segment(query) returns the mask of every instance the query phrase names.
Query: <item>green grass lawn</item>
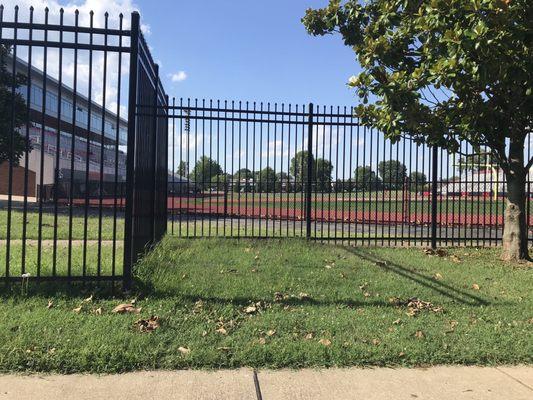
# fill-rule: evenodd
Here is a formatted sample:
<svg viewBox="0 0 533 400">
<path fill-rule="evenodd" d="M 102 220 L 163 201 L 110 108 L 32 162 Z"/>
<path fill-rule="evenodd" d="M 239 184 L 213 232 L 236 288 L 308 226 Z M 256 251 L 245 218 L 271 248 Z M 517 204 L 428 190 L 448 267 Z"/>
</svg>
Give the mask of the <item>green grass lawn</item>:
<svg viewBox="0 0 533 400">
<path fill-rule="evenodd" d="M 312 206 L 314 210 L 324 211 L 333 210 L 379 212 L 402 212 L 404 208 L 404 194 L 400 192 L 378 192 L 366 193 L 363 200 L 362 192 L 358 194 L 336 193 L 312 193 Z M 253 204 L 271 210 L 283 210 L 290 209 L 301 210 L 305 208 L 304 195 L 300 193 L 268 193 L 240 193 L 228 192 L 228 207 L 232 207 L 235 212 L 239 207 L 243 211 L 247 208 L 251 209 Z M 480 197 L 475 199 L 469 198 L 458 199 L 450 198 L 439 199 L 438 205 L 440 213 L 455 213 L 473 215 L 504 215 L 505 201 L 501 199 L 484 198 Z M 184 198 L 180 201 L 176 199 L 176 205 L 183 207 L 218 207 L 222 211 L 224 207 L 224 194 L 218 196 L 190 198 Z M 430 213 L 431 207 L 431 199 L 416 193 L 410 193 L 409 208 L 411 213 Z M 533 204 L 530 204 L 530 212 L 533 211 Z"/>
<path fill-rule="evenodd" d="M 53 276 L 54 268 L 54 252 L 52 243 L 44 243 L 41 249 L 40 269 L 38 265 L 38 248 L 36 243 L 28 243 L 26 247 L 26 260 L 23 271 L 22 264 L 22 243 L 12 243 L 10 247 L 10 256 L 9 277 L 19 277 L 24 273 L 28 273 L 33 277 L 40 275 L 46 277 Z M 83 243 L 75 243 L 72 247 L 70 267 L 72 276 L 82 276 L 85 267 L 85 274 L 89 276 L 96 276 L 98 272 L 98 244 L 94 242 L 88 242 L 85 252 L 85 264 L 84 260 L 84 248 Z M 115 260 L 113 264 L 113 243 L 103 243 L 101 247 L 100 264 L 100 275 L 105 276 L 120 275 L 122 274 L 123 242 L 118 240 L 115 244 Z M 68 276 L 69 266 L 69 253 L 68 246 L 62 243 L 58 243 L 55 258 L 55 275 L 60 276 Z M 5 266 L 6 254 L 6 246 L 2 245 L 0 249 L 0 281 L 6 274 Z"/>
<path fill-rule="evenodd" d="M 1 293 L 0 371 L 112 372 L 145 369 L 267 367 L 317 367 L 321 366 L 471 364 L 483 365 L 529 363 L 533 361 L 533 323 L 532 270 L 527 266 L 505 264 L 497 261 L 497 250 L 451 249 L 446 257 L 428 256 L 420 249 L 343 248 L 295 239 L 263 241 L 229 240 L 182 240 L 168 237 L 136 267 L 137 285 L 134 292 L 125 297 L 106 289 L 97 290 L 87 286 L 66 288 L 29 284 L 30 295 L 22 295 L 20 283 Z M 143 333 L 133 325 L 136 320 L 159 316 L 160 327 L 151 333 Z M 139 314 L 112 314 L 114 306 L 137 298 L 135 306 L 143 308 Z M 431 303 L 417 313 L 405 303 L 412 297 Z M 83 300 L 93 294 L 91 302 Z M 80 313 L 73 312 L 81 305 Z"/>
<path fill-rule="evenodd" d="M 55 214 L 53 210 L 47 209 L 42 212 L 41 232 L 42 238 L 46 240 L 50 240 L 54 238 Z M 80 240 L 84 239 L 85 233 L 85 220 L 83 208 L 78 208 L 72 218 L 72 239 L 76 240 Z M 61 208 L 57 217 L 57 235 L 58 239 L 68 239 L 70 228 L 70 220 L 68 208 Z M 24 214 L 20 209 L 12 210 L 11 219 L 11 239 L 21 239 L 23 235 L 23 226 Z M 96 241 L 99 237 L 99 220 L 98 209 L 93 209 L 88 213 L 87 224 L 87 239 Z M 26 238 L 36 240 L 39 236 L 39 213 L 35 210 L 30 210 L 27 214 L 27 226 Z M 104 240 L 112 240 L 114 235 L 114 227 L 112 210 L 104 213 L 102 219 L 102 225 L 101 238 Z M 7 209 L 0 209 L 0 239 L 6 239 L 7 235 Z M 124 220 L 122 214 L 118 212 L 116 223 L 116 239 L 122 239 L 124 235 Z"/>
</svg>

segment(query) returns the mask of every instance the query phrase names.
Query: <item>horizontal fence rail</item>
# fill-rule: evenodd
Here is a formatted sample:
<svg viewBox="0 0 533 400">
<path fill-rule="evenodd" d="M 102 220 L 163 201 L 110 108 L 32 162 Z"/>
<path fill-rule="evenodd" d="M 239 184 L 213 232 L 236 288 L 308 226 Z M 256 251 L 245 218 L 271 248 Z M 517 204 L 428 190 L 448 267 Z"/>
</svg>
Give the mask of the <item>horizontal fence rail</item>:
<svg viewBox="0 0 533 400">
<path fill-rule="evenodd" d="M 486 158 L 483 162 L 468 143 L 461 143 L 460 155 L 418 144 L 407 137 L 392 143 L 379 131 L 360 125 L 352 109 L 347 107 L 305 106 L 181 99 L 168 107 L 170 122 L 169 155 L 169 232 L 182 237 L 299 237 L 371 245 L 495 245 L 501 242 L 505 201 L 505 180 L 503 174 Z M 140 115 L 150 112 L 148 106 L 137 109 Z"/>
</svg>

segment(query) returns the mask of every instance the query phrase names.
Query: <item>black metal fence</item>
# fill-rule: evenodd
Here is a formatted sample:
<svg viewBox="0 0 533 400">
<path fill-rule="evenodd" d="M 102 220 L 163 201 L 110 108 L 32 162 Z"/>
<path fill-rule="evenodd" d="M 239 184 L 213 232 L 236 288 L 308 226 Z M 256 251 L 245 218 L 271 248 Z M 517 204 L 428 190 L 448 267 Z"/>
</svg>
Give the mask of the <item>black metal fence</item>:
<svg viewBox="0 0 533 400">
<path fill-rule="evenodd" d="M 170 191 L 169 213 L 171 220 L 170 232 L 181 237 L 304 237 L 320 240 L 331 240 L 354 244 L 379 245 L 494 245 L 500 243 L 503 229 L 505 182 L 503 174 L 483 151 L 462 143 L 460 152 L 453 154 L 403 138 L 394 143 L 386 139 L 381 132 L 360 125 L 351 108 L 212 101 L 174 100 L 171 109 L 170 164 L 175 173 L 169 183 Z"/>
<path fill-rule="evenodd" d="M 140 19 L 138 14 L 133 14 L 132 25 L 132 50 L 130 76 L 130 83 L 128 148 L 134 150 L 128 152 L 128 168 L 127 189 L 126 218 L 126 232 L 131 232 L 131 236 L 126 238 L 125 247 L 125 277 L 131 277 L 131 269 L 140 255 L 150 246 L 160 240 L 166 232 L 167 222 L 167 184 L 168 168 L 167 164 L 168 146 L 168 120 L 167 115 L 168 99 L 161 84 L 158 67 L 153 61 L 146 43 L 140 31 Z M 125 281 L 125 287 L 129 286 L 130 282 Z"/>
<path fill-rule="evenodd" d="M 47 280 L 122 280 L 125 288 L 130 287 L 133 267 L 140 255 L 160 240 L 167 231 L 184 238 L 218 236 L 244 238 L 297 237 L 362 245 L 492 245 L 501 243 L 505 189 L 504 175 L 482 149 L 474 149 L 464 142 L 456 155 L 403 138 L 393 144 L 379 132 L 359 124 L 351 108 L 195 100 L 173 100 L 170 104 L 140 28 L 140 17 L 135 12 L 129 22 L 120 15 L 115 18 L 73 15 L 46 10 L 37 17 L 35 10 L 0 9 L 0 260 L 0 278 L 6 282 L 24 279 Z"/>
<path fill-rule="evenodd" d="M 1 58 L 0 101 L 0 256 L 2 260 L 0 278 L 6 281 L 32 279 L 36 280 L 123 281 L 126 288 L 131 284 L 131 267 L 146 248 L 161 238 L 166 229 L 167 123 L 165 110 L 167 99 L 158 76 L 158 71 L 140 31 L 140 17 L 135 12 L 129 22 L 121 16 L 104 16 L 96 21 L 93 13 L 66 15 L 64 11 L 7 9 L 0 5 L 0 40 Z M 145 102 L 157 106 L 157 113 L 136 118 L 136 107 Z"/>
</svg>

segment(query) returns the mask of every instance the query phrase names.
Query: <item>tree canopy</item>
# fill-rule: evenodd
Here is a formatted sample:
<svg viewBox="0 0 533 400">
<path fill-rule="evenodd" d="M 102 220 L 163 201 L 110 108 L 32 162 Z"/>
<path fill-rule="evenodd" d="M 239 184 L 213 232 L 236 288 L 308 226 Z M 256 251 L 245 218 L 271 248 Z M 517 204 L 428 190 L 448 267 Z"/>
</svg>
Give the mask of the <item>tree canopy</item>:
<svg viewBox="0 0 533 400">
<path fill-rule="evenodd" d="M 333 166 L 331 161 L 320 158 L 315 159 L 313 155 L 311 155 L 312 165 L 312 174 L 311 178 L 313 183 L 314 188 L 316 185 L 316 190 L 323 191 L 327 191 L 331 190 Z M 291 160 L 289 173 L 295 178 L 295 185 L 300 190 L 305 187 L 307 181 L 308 171 L 308 162 L 309 156 L 307 151 L 299 151 Z"/>
<path fill-rule="evenodd" d="M 258 181 L 256 182 L 257 188 L 259 192 L 272 192 L 277 189 L 276 185 L 277 187 L 278 178 L 274 170 L 270 167 L 267 167 L 259 171 L 258 177 Z"/>
<path fill-rule="evenodd" d="M 476 148 L 485 147 L 506 175 L 508 192 L 504 237 L 504 260 L 528 258 L 525 200 L 525 187 L 526 175 L 533 163 L 533 159 L 525 160 L 524 143 L 533 128 L 533 26 L 533 0 L 331 0 L 323 9 L 308 9 L 302 21 L 311 35 L 322 35 L 339 32 L 345 43 L 355 51 L 362 72 L 348 80 L 348 85 L 354 88 L 361 101 L 357 113 L 362 123 L 378 128 L 393 142 L 406 135 L 418 142 L 440 147 L 462 154 L 462 141 L 466 141 Z"/>
<path fill-rule="evenodd" d="M 25 151 L 31 151 L 30 144 L 18 129 L 27 123 L 27 107 L 26 102 L 21 94 L 16 91 L 21 85 L 25 84 L 26 80 L 24 76 L 20 75 L 13 76 L 8 70 L 8 57 L 10 54 L 10 49 L 4 45 L 0 45 L 0 164 L 11 159 L 13 164 L 17 164 Z"/>
<path fill-rule="evenodd" d="M 377 190 L 381 185 L 381 181 L 380 179 L 370 166 L 360 166 L 355 169 L 354 174 L 354 184 L 356 190 Z"/>
<path fill-rule="evenodd" d="M 177 174 L 183 177 L 187 177 L 189 174 L 189 166 L 188 162 L 184 161 L 180 161 L 180 162 L 176 171 Z"/>
<path fill-rule="evenodd" d="M 208 188 L 211 183 L 212 178 L 223 173 L 222 169 L 218 162 L 206 156 L 201 156 L 196 163 L 194 167 L 189 176 L 189 178 L 193 181 L 200 187 L 204 189 Z"/>
<path fill-rule="evenodd" d="M 388 189 L 402 189 L 406 181 L 407 173 L 407 169 L 405 165 L 399 161 L 396 160 L 380 161 L 378 167 L 379 174 L 382 180 L 383 186 Z"/>
</svg>

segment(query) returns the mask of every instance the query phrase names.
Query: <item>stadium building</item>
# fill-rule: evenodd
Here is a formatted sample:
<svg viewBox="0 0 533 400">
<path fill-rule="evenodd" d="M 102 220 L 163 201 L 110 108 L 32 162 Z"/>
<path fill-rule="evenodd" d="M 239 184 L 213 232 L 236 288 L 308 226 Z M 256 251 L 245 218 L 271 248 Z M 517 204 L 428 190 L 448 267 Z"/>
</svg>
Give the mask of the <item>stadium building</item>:
<svg viewBox="0 0 533 400">
<path fill-rule="evenodd" d="M 89 197 L 100 196 L 101 165 L 103 168 L 102 188 L 104 196 L 122 195 L 126 176 L 127 121 L 96 103 L 91 101 L 90 130 L 89 132 L 89 99 L 63 84 L 60 86 L 58 81 L 32 66 L 30 70 L 29 124 L 19 128 L 19 133 L 29 138 L 32 148 L 27 161 L 24 155 L 19 161 L 19 165 L 13 168 L 12 194 L 15 201 L 23 198 L 27 180 L 28 201 L 36 201 L 41 193 L 43 200 L 51 200 L 57 187 L 59 199 L 69 199 L 71 187 L 75 198 L 84 197 L 88 189 Z M 0 199 L 6 199 L 8 194 L 8 181 L 9 165 L 6 161 L 0 167 Z M 28 77 L 28 64 L 20 59 L 16 59 L 16 73 Z M 28 103 L 28 87 L 22 84 L 17 90 Z M 58 116 L 58 101 L 59 91 L 61 97 L 60 116 Z M 8 66 L 13 64 L 12 58 L 7 60 Z M 55 164 L 59 152 L 59 165 Z M 59 180 L 55 183 L 56 173 Z M 46 86 L 46 95 L 42 92 Z"/>
</svg>

